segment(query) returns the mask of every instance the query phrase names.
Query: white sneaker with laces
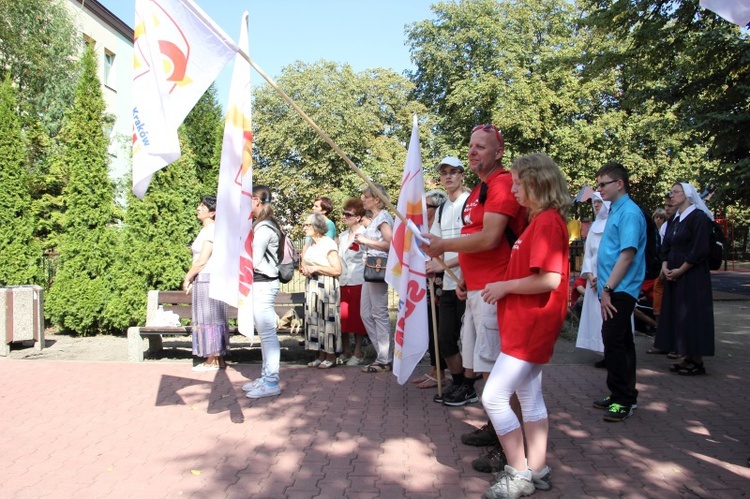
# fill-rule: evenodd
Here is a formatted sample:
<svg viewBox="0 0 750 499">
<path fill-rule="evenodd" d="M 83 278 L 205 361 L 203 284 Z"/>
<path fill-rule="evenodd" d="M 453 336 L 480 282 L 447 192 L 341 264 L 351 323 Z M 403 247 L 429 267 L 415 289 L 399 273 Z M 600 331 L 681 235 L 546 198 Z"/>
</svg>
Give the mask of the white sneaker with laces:
<svg viewBox="0 0 750 499">
<path fill-rule="evenodd" d="M 531 477 L 531 470 L 525 470 L 521 472 L 508 465 L 505 465 L 504 472 L 499 474 L 497 482 L 485 492 L 485 499 L 516 499 L 523 496 L 528 496 L 534 493 L 536 489 Z"/>
<path fill-rule="evenodd" d="M 254 380 L 243 385 L 242 388 L 243 391 L 249 392 L 256 388 L 260 386 L 264 381 L 263 377 L 261 377 Z"/>
<path fill-rule="evenodd" d="M 271 386 L 264 382 L 262 382 L 259 386 L 247 392 L 246 396 L 247 398 L 256 399 L 265 397 L 276 396 L 280 394 L 281 390 L 279 385 Z"/>
</svg>

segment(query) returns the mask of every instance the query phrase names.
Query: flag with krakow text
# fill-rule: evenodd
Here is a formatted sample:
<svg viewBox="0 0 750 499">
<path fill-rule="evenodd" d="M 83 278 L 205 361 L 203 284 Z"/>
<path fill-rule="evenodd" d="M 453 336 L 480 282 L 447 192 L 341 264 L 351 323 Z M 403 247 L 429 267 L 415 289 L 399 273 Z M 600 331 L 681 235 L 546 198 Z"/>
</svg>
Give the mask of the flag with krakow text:
<svg viewBox="0 0 750 499">
<path fill-rule="evenodd" d="M 395 221 L 386 272 L 386 282 L 397 291 L 399 300 L 394 346 L 393 372 L 400 384 L 404 384 L 411 375 L 416 365 L 420 362 L 428 348 L 428 318 L 425 255 L 419 248 L 420 232 L 427 232 L 426 211 L 424 196 L 424 181 L 417 121 L 415 115 L 398 201 L 397 209 L 408 221 L 408 225 L 403 223 L 400 218 Z"/>
<path fill-rule="evenodd" d="M 234 42 L 191 0 L 135 0 L 133 103 L 132 113 L 133 125 L 133 193 L 140 198 L 144 197 L 153 174 L 181 156 L 177 129 L 202 95 L 238 50 Z"/>
<path fill-rule="evenodd" d="M 254 333 L 252 297 L 253 273 L 252 236 L 252 141 L 251 75 L 250 64 L 238 53 L 235 58 L 229 94 L 221 154 L 215 223 L 215 236 L 212 258 L 212 268 L 208 296 L 238 308 L 238 330 L 252 340 Z M 238 45 L 244 53 L 248 54 L 248 15 L 246 11 L 242 18 Z"/>
</svg>

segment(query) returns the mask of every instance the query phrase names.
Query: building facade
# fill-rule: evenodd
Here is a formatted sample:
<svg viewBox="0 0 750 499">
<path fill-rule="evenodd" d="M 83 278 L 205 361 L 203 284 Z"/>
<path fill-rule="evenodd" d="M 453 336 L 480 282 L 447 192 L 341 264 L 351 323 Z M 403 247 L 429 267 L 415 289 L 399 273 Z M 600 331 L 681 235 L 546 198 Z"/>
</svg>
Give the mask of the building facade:
<svg viewBox="0 0 750 499">
<path fill-rule="evenodd" d="M 67 0 L 66 4 L 78 29 L 82 35 L 82 48 L 86 42 L 94 46 L 103 95 L 106 105 L 106 111 L 115 117 L 115 121 L 109 133 L 110 141 L 110 177 L 116 180 L 122 179 L 131 169 L 132 117 L 133 38 L 135 31 L 96 0 Z"/>
</svg>

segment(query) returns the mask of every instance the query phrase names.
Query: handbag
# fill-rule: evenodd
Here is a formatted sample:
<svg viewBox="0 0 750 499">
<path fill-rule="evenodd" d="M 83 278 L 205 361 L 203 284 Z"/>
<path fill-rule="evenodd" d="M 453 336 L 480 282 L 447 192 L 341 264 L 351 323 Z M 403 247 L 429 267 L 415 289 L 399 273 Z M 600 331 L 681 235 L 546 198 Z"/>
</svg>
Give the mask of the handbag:
<svg viewBox="0 0 750 499">
<path fill-rule="evenodd" d="M 364 280 L 367 282 L 385 282 L 385 274 L 387 262 L 387 256 L 371 256 L 367 255 L 365 260 L 364 271 Z"/>
</svg>

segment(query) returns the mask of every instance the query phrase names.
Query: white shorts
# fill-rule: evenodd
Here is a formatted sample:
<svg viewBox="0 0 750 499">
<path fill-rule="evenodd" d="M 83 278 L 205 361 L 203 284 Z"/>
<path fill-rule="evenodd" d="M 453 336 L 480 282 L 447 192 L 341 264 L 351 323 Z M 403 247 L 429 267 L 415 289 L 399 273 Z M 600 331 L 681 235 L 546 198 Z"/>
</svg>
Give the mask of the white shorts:
<svg viewBox="0 0 750 499">
<path fill-rule="evenodd" d="M 481 298 L 481 290 L 475 291 L 468 291 L 466 307 L 461 333 L 461 351 L 463 367 L 479 373 L 490 373 L 500 353 L 500 340 L 497 316 L 497 305 L 490 305 Z"/>
</svg>

